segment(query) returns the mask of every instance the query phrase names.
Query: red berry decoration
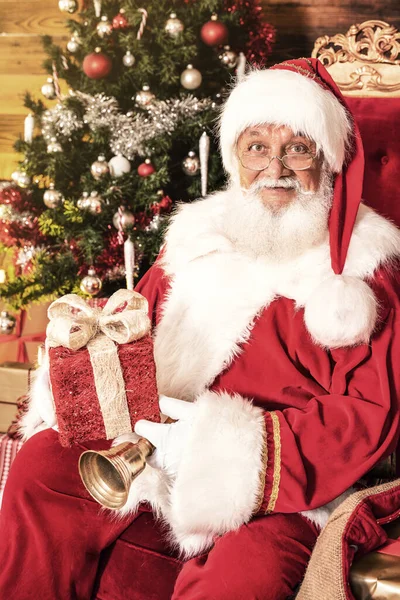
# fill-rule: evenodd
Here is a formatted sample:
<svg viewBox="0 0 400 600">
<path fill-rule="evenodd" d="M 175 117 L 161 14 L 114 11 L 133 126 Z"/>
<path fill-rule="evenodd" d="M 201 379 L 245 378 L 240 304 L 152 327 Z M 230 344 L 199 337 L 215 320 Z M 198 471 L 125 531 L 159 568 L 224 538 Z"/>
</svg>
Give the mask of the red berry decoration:
<svg viewBox="0 0 400 600">
<path fill-rule="evenodd" d="M 137 170 L 140 177 L 145 177 L 149 176 L 155 172 L 155 168 L 154 167 L 151 163 L 150 159 L 146 159 L 144 163 L 140 164 Z"/>
<path fill-rule="evenodd" d="M 215 46 L 224 44 L 227 40 L 228 36 L 228 29 L 225 24 L 218 20 L 217 16 L 213 15 L 210 20 L 202 26 L 200 35 L 203 42 L 210 46 Z"/>
<path fill-rule="evenodd" d="M 83 65 L 83 71 L 89 78 L 94 79 L 101 79 L 107 76 L 111 72 L 112 66 L 112 62 L 110 58 L 99 50 L 97 48 L 95 52 L 88 55 L 84 58 Z"/>
<path fill-rule="evenodd" d="M 113 29 L 126 29 L 129 25 L 124 13 L 125 13 L 124 9 L 121 9 L 119 14 L 116 15 L 113 19 L 112 23 Z"/>
</svg>

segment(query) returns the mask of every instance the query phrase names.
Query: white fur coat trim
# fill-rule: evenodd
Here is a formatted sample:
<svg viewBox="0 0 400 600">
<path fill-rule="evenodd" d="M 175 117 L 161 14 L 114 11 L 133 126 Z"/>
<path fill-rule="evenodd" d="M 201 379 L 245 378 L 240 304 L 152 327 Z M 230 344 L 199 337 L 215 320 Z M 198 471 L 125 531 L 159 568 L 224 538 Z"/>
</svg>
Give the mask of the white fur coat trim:
<svg viewBox="0 0 400 600">
<path fill-rule="evenodd" d="M 294 299 L 297 307 L 304 307 L 305 324 L 315 342 L 324 347 L 330 348 L 353 345 L 368 341 L 376 325 L 377 302 L 371 289 L 366 282 L 379 267 L 400 254 L 400 232 L 395 226 L 366 206 L 361 205 L 351 240 L 343 276 L 334 275 L 331 268 L 328 239 L 295 259 L 278 264 L 237 252 L 232 243 L 224 233 L 224 215 L 229 209 L 229 190 L 189 205 L 184 205 L 174 218 L 167 235 L 163 267 L 172 280 L 171 290 L 163 308 L 163 316 L 155 334 L 155 349 L 160 393 L 190 400 L 203 391 L 240 351 L 240 345 L 248 339 L 255 317 L 278 296 Z"/>
</svg>

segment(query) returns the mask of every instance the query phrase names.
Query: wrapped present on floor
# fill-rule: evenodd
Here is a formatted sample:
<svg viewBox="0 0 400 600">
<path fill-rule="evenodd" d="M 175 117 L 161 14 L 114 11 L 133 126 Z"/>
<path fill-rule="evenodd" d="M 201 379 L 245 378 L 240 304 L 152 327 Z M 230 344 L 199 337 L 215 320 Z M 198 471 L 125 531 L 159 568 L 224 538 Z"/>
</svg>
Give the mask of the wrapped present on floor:
<svg viewBox="0 0 400 600">
<path fill-rule="evenodd" d="M 147 300 L 135 291 L 119 290 L 107 302 L 103 309 L 90 307 L 81 297 L 72 294 L 62 297 L 51 304 L 48 311 L 49 320 L 46 343 L 50 361 L 50 382 L 55 405 L 59 430 L 60 443 L 65 446 L 94 439 L 112 439 L 123 433 L 132 431 L 137 420 L 143 418 L 155 421 L 159 420 L 157 384 Z"/>
<path fill-rule="evenodd" d="M 19 398 L 27 394 L 29 388 L 33 365 L 29 363 L 11 362 L 5 362 L 0 365 L 0 432 L 6 432 L 17 412 L 17 403 Z"/>
</svg>

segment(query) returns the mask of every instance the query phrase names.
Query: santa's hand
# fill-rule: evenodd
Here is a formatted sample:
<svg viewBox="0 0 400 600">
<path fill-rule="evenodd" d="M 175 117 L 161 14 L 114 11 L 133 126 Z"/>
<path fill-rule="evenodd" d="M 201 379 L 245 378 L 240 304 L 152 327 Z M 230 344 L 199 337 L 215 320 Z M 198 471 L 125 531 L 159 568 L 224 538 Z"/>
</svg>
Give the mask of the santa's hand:
<svg viewBox="0 0 400 600">
<path fill-rule="evenodd" d="M 195 409 L 195 405 L 190 402 L 180 400 L 161 395 L 159 401 L 161 412 L 165 415 L 177 421 L 176 422 L 167 424 L 156 423 L 145 420 L 141 420 L 137 422 L 134 429 L 136 434 L 149 440 L 156 448 L 152 456 L 146 460 L 153 468 L 163 469 L 172 477 L 176 476 L 186 443 L 189 431 L 192 425 Z"/>
</svg>

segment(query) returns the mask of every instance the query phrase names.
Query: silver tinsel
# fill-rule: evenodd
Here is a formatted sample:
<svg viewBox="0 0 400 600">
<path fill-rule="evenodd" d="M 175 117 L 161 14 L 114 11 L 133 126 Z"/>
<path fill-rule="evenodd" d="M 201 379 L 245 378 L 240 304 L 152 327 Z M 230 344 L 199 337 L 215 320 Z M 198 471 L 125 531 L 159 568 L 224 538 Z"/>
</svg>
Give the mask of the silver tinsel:
<svg viewBox="0 0 400 600">
<path fill-rule="evenodd" d="M 180 122 L 197 114 L 212 108 L 212 100 L 208 98 L 199 100 L 191 94 L 166 100 L 155 100 L 147 106 L 146 110 L 136 114 L 131 111 L 126 114 L 121 113 L 116 99 L 102 94 L 97 94 L 93 96 L 75 90 L 72 95 L 78 98 L 84 108 L 83 120 L 60 102 L 53 109 L 45 111 L 42 116 L 42 133 L 47 140 L 59 135 L 68 137 L 75 131 L 81 129 L 86 125 L 94 132 L 100 129 L 108 129 L 110 133 L 110 149 L 115 155 L 120 154 L 131 160 L 138 156 L 146 156 L 151 155 L 152 138 L 159 135 L 171 135 Z"/>
</svg>

